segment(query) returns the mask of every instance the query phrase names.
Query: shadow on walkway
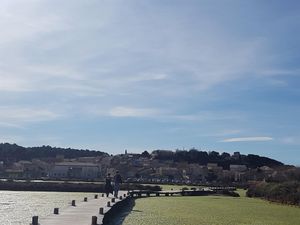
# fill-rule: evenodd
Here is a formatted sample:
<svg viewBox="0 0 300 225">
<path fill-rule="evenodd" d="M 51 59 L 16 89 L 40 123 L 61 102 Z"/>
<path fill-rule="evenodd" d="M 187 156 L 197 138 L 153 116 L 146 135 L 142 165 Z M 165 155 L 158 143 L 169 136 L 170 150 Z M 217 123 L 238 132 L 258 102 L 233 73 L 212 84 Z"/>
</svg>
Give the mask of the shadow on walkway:
<svg viewBox="0 0 300 225">
<path fill-rule="evenodd" d="M 113 217 L 110 218 L 109 221 L 105 221 L 104 225 L 122 225 L 122 224 L 127 216 L 133 211 L 137 211 L 133 209 L 135 205 L 135 200 L 131 198 L 130 198 L 127 204 L 126 204 L 118 209 L 118 211 L 114 213 Z"/>
</svg>

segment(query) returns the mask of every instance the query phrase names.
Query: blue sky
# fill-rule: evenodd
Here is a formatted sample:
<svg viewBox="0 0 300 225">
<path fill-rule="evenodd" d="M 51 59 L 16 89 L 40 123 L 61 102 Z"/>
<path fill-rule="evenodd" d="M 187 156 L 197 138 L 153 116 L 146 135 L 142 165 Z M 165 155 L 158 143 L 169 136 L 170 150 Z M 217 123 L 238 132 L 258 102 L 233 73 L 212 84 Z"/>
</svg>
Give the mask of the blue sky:
<svg viewBox="0 0 300 225">
<path fill-rule="evenodd" d="M 92 0 L 88 1 L 28 0 L 2 0 L 0 11 L 0 141 L 20 144 L 26 146 L 47 145 L 101 150 L 114 154 L 123 152 L 125 148 L 130 152 L 159 149 L 188 149 L 193 147 L 205 150 L 250 153 L 268 156 L 286 163 L 300 165 L 300 65 L 300 31 L 300 1 L 276 1 L 260 0 L 244 1 L 226 0 L 222 1 L 132 0 Z"/>
</svg>

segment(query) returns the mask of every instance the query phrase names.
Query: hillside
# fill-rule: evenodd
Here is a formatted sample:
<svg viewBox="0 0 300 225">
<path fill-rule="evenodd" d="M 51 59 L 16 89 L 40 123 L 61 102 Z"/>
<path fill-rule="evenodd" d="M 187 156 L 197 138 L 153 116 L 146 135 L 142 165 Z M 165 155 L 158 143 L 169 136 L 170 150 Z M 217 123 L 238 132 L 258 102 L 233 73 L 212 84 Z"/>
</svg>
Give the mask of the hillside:
<svg viewBox="0 0 300 225">
<path fill-rule="evenodd" d="M 99 156 L 108 155 L 107 153 L 99 151 L 91 150 L 83 150 L 68 148 L 61 148 L 48 146 L 34 147 L 23 147 L 16 144 L 2 143 L 0 145 L 0 161 L 3 161 L 7 163 L 12 162 L 14 162 L 22 160 L 27 160 L 31 161 L 33 159 L 38 158 L 36 159 L 54 158 L 58 155 L 62 155 L 67 159 L 71 158 L 86 157 L 94 157 Z"/>
<path fill-rule="evenodd" d="M 224 169 L 229 169 L 229 165 L 236 164 L 246 165 L 249 168 L 257 168 L 262 166 L 275 167 L 284 165 L 283 163 L 276 160 L 261 156 L 250 154 L 244 155 L 237 152 L 232 155 L 228 153 L 224 152 L 220 155 L 218 152 L 212 151 L 208 152 L 195 149 L 191 149 L 188 151 L 178 150 L 174 151 L 166 150 L 156 150 L 151 153 L 151 156 L 146 150 L 141 154 L 136 154 L 137 157 L 152 157 L 161 161 L 172 161 L 176 163 L 181 162 L 194 163 L 202 165 L 206 165 L 208 163 L 216 163 Z M 33 147 L 23 147 L 16 144 L 2 143 L 0 145 L 0 161 L 7 163 L 16 162 L 22 160 L 43 159 L 54 158 L 58 155 L 63 155 L 65 159 L 77 158 L 82 157 L 88 157 L 107 156 L 110 154 L 100 151 L 65 148 L 53 147 L 49 146 Z"/>
</svg>

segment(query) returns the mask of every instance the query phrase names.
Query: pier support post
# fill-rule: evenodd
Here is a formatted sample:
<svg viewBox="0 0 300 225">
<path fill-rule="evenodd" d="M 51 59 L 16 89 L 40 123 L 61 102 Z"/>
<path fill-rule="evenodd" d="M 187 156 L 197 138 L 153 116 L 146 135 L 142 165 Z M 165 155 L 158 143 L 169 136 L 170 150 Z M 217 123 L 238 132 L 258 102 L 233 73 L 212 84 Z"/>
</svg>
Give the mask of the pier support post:
<svg viewBox="0 0 300 225">
<path fill-rule="evenodd" d="M 59 208 L 54 208 L 54 214 L 59 214 Z"/>
<path fill-rule="evenodd" d="M 97 199 L 98 199 L 98 195 L 95 195 L 94 198 Z"/>
<path fill-rule="evenodd" d="M 146 193 L 147 197 L 150 197 L 150 193 L 148 192 Z"/>
<path fill-rule="evenodd" d="M 38 225 L 38 216 L 33 216 L 32 219 L 32 224 L 30 225 Z"/>
<path fill-rule="evenodd" d="M 87 197 L 84 197 L 84 202 L 87 202 Z"/>
<path fill-rule="evenodd" d="M 91 225 L 97 225 L 97 216 L 92 216 L 92 221 Z"/>
<path fill-rule="evenodd" d="M 103 215 L 104 213 L 104 208 L 102 207 L 100 208 L 99 209 L 99 214 Z"/>
<path fill-rule="evenodd" d="M 71 205 L 74 206 L 76 206 L 75 200 L 72 200 L 72 201 Z"/>
<path fill-rule="evenodd" d="M 160 193 L 156 193 L 156 196 L 159 197 L 160 195 Z"/>
</svg>

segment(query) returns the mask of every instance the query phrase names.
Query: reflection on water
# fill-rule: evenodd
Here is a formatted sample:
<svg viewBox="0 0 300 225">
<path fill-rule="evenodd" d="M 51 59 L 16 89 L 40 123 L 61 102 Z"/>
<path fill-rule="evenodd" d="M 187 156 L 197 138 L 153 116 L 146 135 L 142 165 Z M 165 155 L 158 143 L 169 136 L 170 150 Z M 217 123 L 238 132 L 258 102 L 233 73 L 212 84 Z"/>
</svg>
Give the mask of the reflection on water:
<svg viewBox="0 0 300 225">
<path fill-rule="evenodd" d="M 72 200 L 83 201 L 84 197 L 92 198 L 94 194 L 92 193 L 53 192 L 31 192 L 9 191 L 0 191 L 0 225 L 27 225 L 31 223 L 31 218 L 36 215 L 40 217 L 44 217 L 53 213 L 53 209 L 56 207 L 62 209 L 69 206 Z"/>
</svg>

